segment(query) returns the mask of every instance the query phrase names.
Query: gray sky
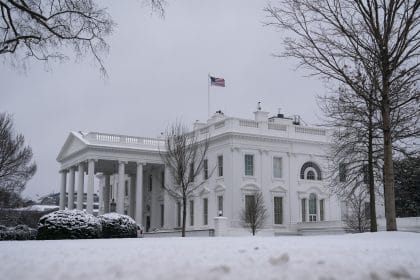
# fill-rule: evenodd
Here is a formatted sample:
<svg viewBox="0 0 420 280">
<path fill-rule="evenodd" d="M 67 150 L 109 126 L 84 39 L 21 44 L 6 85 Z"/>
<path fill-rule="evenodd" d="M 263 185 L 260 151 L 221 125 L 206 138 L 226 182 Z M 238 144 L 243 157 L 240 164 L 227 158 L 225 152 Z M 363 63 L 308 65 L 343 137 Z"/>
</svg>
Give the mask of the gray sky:
<svg viewBox="0 0 420 280">
<path fill-rule="evenodd" d="M 118 25 L 109 41 L 111 48 L 105 62 L 110 79 L 104 80 L 90 57 L 81 62 L 50 63 L 48 72 L 42 63 L 31 63 L 26 74 L 19 73 L 8 65 L 0 64 L 0 110 L 13 114 L 16 129 L 25 135 L 27 143 L 33 148 L 35 159 L 38 165 L 38 172 L 28 184 L 24 195 L 33 196 L 59 190 L 59 164 L 54 160 L 70 131 L 95 131 L 142 136 L 157 136 L 177 117 L 189 125 L 198 119 L 204 122 L 207 118 L 207 76 L 209 72 L 216 76 L 225 78 L 227 88 L 213 87 L 211 93 L 212 112 L 221 109 L 228 116 L 252 118 L 257 101 L 262 101 L 263 109 L 275 114 L 279 106 L 286 115 L 299 114 L 308 123 L 318 122 L 316 116 L 319 112 L 315 102 L 315 94 L 323 94 L 325 90 L 321 81 L 314 78 L 305 78 L 303 70 L 295 71 L 295 61 L 275 58 L 271 54 L 281 52 L 281 35 L 272 28 L 262 26 L 266 16 L 262 10 L 267 2 L 263 0 L 203 0 L 199 1 L 187 0 L 169 1 L 165 19 L 151 14 L 150 9 L 135 0 L 119 1 L 97 1 L 108 8 L 114 20 Z"/>
</svg>

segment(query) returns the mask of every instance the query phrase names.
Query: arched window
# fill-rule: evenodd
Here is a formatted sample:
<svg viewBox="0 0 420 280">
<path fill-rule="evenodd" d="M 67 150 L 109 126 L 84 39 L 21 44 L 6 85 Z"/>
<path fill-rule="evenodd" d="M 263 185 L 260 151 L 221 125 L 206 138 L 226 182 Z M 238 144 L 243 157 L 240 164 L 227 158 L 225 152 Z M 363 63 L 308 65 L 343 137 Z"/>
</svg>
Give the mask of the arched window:
<svg viewBox="0 0 420 280">
<path fill-rule="evenodd" d="M 317 221 L 317 197 L 315 193 L 311 193 L 309 196 L 309 220 L 310 222 Z"/>
<path fill-rule="evenodd" d="M 306 179 L 309 180 L 315 180 L 315 174 L 313 170 L 309 170 L 306 175 Z"/>
<path fill-rule="evenodd" d="M 312 162 L 307 162 L 305 163 L 304 163 L 301 169 L 300 177 L 301 179 L 312 180 L 322 180 L 322 175 L 321 170 L 318 165 Z"/>
</svg>

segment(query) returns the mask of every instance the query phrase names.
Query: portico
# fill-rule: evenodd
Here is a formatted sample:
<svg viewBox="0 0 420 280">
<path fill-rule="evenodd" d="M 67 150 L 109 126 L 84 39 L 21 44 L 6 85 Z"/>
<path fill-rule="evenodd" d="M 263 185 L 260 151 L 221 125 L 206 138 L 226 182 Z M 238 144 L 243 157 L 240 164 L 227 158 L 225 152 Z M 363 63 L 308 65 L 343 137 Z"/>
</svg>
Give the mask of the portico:
<svg viewBox="0 0 420 280">
<path fill-rule="evenodd" d="M 77 198 L 76 208 L 80 210 L 85 209 L 89 213 L 94 214 L 94 196 L 95 188 L 99 193 L 99 213 L 106 213 L 111 212 L 112 204 L 115 204 L 115 212 L 128 215 L 135 219 L 138 224 L 143 224 L 145 219 L 152 221 L 151 212 L 151 206 L 155 197 L 162 199 L 164 195 L 161 186 L 163 178 L 164 166 L 159 155 L 159 150 L 164 148 L 164 143 L 160 139 L 128 137 L 107 134 L 71 132 L 57 158 L 61 165 L 60 209 L 74 209 L 74 197 L 76 188 Z M 154 196 L 144 192 L 145 186 L 152 192 L 153 183 L 160 186 L 154 192 Z"/>
</svg>

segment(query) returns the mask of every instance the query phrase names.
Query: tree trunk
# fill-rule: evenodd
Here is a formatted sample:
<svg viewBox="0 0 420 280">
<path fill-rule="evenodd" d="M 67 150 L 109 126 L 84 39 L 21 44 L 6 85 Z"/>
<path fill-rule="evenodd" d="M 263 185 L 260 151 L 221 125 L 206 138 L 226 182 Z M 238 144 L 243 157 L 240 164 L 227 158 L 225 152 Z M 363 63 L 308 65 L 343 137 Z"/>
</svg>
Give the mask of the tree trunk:
<svg viewBox="0 0 420 280">
<path fill-rule="evenodd" d="M 182 223 L 182 237 L 183 237 L 187 236 L 185 235 L 186 227 L 186 207 L 187 203 L 186 194 L 183 194 L 183 206 Z"/>
<path fill-rule="evenodd" d="M 373 110 L 372 101 L 370 100 L 368 105 L 369 111 L 368 144 L 368 183 L 369 187 L 370 207 L 370 232 L 376 232 L 377 230 L 376 212 L 375 195 L 374 170 L 373 172 L 373 125 L 372 121 L 373 117 Z"/>
<path fill-rule="evenodd" d="M 382 127 L 383 131 L 384 147 L 384 201 L 385 205 L 386 227 L 387 231 L 397 231 L 396 219 L 395 204 L 394 181 L 394 177 L 392 151 L 391 119 L 390 112 L 389 96 L 389 92 L 388 81 L 384 79 L 383 87 L 382 100 L 382 106 L 381 110 L 383 126 Z"/>
</svg>

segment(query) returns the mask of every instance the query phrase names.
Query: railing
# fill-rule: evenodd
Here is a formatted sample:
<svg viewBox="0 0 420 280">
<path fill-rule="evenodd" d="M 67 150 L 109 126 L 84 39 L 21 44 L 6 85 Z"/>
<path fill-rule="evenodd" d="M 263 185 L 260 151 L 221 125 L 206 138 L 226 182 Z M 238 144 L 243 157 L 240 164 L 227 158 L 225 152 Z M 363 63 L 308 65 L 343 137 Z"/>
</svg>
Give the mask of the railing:
<svg viewBox="0 0 420 280">
<path fill-rule="evenodd" d="M 91 132 L 86 135 L 85 138 L 90 141 L 96 142 L 107 143 L 117 144 L 130 145 L 134 145 L 154 147 L 164 147 L 165 143 L 164 140 L 155 138 L 141 137 L 127 136 L 101 133 Z"/>
<path fill-rule="evenodd" d="M 314 135 L 325 136 L 326 134 L 326 130 L 324 129 L 313 128 L 301 127 L 297 126 L 295 127 L 295 131 L 296 133 L 309 134 Z"/>
<path fill-rule="evenodd" d="M 250 120 L 246 120 L 240 119 L 239 121 L 239 125 L 245 127 L 251 127 L 258 128 L 258 122 Z"/>
<path fill-rule="evenodd" d="M 220 121 L 222 122 L 219 122 L 215 124 L 214 125 L 215 129 L 219 129 L 225 126 L 225 121 Z"/>
<path fill-rule="evenodd" d="M 274 123 L 268 123 L 268 129 L 283 131 L 287 131 L 287 126 L 285 125 Z"/>
</svg>

